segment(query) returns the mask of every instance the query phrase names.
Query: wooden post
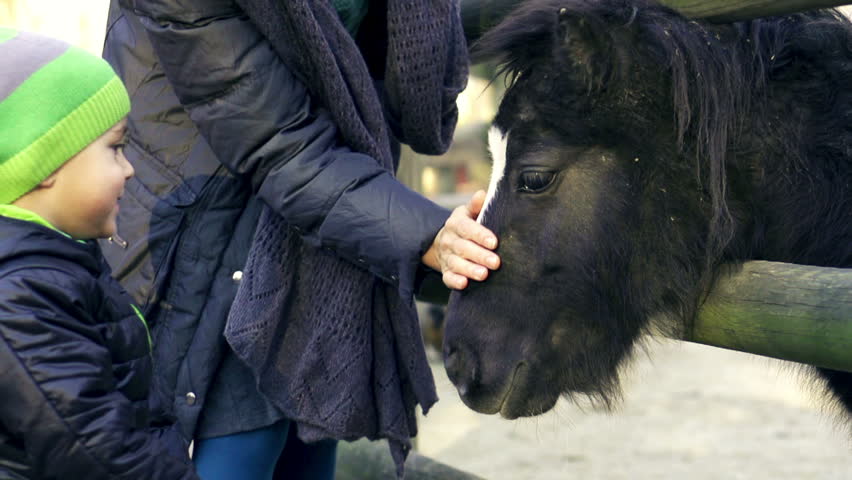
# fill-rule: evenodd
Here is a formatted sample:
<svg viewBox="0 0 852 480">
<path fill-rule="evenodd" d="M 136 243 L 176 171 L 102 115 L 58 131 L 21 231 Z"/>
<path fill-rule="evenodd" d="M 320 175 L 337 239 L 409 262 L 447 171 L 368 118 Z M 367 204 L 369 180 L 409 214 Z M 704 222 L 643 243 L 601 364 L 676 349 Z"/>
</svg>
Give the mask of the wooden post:
<svg viewBox="0 0 852 480">
<path fill-rule="evenodd" d="M 704 18 L 714 22 L 721 23 L 760 17 L 786 14 L 808 10 L 852 4 L 849 0 L 658 0 L 663 4 L 671 7 L 692 18 Z M 516 6 L 520 4 L 522 0 L 461 0 L 461 16 L 466 36 L 470 44 L 488 29 L 494 26 Z"/>
<path fill-rule="evenodd" d="M 745 262 L 739 271 L 721 277 L 701 308 L 692 333 L 685 340 L 781 359 L 852 372 L 852 269 L 829 268 L 760 261 Z"/>
<path fill-rule="evenodd" d="M 832 0 L 661 0 L 661 2 L 691 18 L 705 18 L 713 22 L 722 23 L 754 18 L 787 14 L 809 10 L 834 7 L 849 4 L 849 0 L 844 1 Z"/>
</svg>

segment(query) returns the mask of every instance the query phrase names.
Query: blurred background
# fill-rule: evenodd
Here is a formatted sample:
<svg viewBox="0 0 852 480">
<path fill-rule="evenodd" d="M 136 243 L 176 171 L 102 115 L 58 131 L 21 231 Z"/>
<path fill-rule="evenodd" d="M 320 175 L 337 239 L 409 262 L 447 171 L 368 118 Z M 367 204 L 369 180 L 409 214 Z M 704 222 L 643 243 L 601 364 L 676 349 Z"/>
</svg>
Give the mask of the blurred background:
<svg viewBox="0 0 852 480">
<path fill-rule="evenodd" d="M 54 36 L 87 49 L 92 52 L 101 55 L 109 0 L 0 0 L 0 25 L 10 26 Z"/>
<path fill-rule="evenodd" d="M 614 413 L 593 411 L 590 407 L 561 401 L 553 412 L 543 416 L 511 422 L 496 417 L 477 414 L 464 407 L 446 376 L 437 349 L 428 350 L 441 401 L 420 421 L 420 433 L 415 443 L 419 452 L 460 469 L 492 480 L 555 479 L 687 479 L 696 480 L 739 479 L 852 480 L 850 429 L 814 402 L 804 381 L 796 374 L 798 367 L 742 353 L 656 338 L 631 366 L 625 387 L 624 404 Z M 489 71 L 482 66 L 474 68 L 467 89 L 458 100 L 460 118 L 453 147 L 445 156 L 427 157 L 405 150 L 398 176 L 408 185 L 450 208 L 464 203 L 476 189 L 486 188 L 491 171 L 485 143 L 486 131 L 502 91 L 502 82 L 488 83 Z M 101 54 L 109 0 L 0 0 L 0 24 L 52 35 Z M 440 316 L 440 310 L 421 304 L 427 340 L 432 333 L 427 322 Z"/>
</svg>

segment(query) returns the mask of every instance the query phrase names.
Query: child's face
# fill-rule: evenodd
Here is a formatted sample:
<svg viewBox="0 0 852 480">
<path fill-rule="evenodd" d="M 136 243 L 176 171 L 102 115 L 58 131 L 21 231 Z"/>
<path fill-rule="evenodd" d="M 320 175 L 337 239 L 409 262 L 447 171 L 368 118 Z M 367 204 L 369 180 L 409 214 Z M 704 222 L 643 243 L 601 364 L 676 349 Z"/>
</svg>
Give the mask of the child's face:
<svg viewBox="0 0 852 480">
<path fill-rule="evenodd" d="M 51 188 L 53 198 L 59 202 L 58 207 L 53 209 L 52 222 L 55 227 L 78 239 L 104 238 L 116 234 L 116 218 L 119 210 L 118 201 L 124 191 L 125 182 L 133 175 L 134 170 L 123 154 L 126 129 L 126 118 L 117 124 L 72 158 L 53 174 L 54 182 Z"/>
</svg>

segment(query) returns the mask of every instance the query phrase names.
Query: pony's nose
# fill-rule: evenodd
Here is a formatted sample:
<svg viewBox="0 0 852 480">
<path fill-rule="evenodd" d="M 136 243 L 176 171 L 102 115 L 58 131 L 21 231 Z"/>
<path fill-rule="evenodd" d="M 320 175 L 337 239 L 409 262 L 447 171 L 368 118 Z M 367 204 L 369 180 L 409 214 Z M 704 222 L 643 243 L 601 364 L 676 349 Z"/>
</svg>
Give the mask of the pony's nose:
<svg viewBox="0 0 852 480">
<path fill-rule="evenodd" d="M 475 357 L 472 352 L 458 345 L 446 345 L 444 353 L 444 363 L 447 374 L 452 383 L 457 387 L 460 396 L 465 396 L 471 391 L 475 385 L 478 371 Z"/>
</svg>

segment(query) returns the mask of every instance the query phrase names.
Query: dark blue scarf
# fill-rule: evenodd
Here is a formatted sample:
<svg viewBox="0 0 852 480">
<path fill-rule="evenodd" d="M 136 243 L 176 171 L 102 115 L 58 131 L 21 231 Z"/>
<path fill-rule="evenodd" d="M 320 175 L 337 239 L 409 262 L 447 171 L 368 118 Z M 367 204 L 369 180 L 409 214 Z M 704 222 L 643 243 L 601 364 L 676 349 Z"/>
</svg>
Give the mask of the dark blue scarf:
<svg viewBox="0 0 852 480">
<path fill-rule="evenodd" d="M 415 407 L 419 403 L 425 413 L 438 398 L 425 354 L 409 285 L 394 288 L 359 268 L 332 255 L 306 245 L 284 220 L 268 209 L 262 215 L 245 268 L 246 274 L 231 309 L 225 335 L 233 350 L 254 371 L 261 391 L 297 426 L 300 439 L 308 442 L 330 438 L 343 440 L 388 438 L 400 474 L 416 430 Z M 396 168 L 392 145 L 394 137 L 422 153 L 439 155 L 449 147 L 457 117 L 455 99 L 467 82 L 468 60 L 457 0 L 388 0 L 386 7 L 374 1 L 366 20 L 379 18 L 386 33 L 361 51 L 343 25 L 330 0 L 236 0 L 277 51 L 332 116 L 345 142 L 354 150 L 369 155 L 391 172 Z M 377 76 L 384 88 L 375 88 Z"/>
</svg>

